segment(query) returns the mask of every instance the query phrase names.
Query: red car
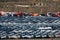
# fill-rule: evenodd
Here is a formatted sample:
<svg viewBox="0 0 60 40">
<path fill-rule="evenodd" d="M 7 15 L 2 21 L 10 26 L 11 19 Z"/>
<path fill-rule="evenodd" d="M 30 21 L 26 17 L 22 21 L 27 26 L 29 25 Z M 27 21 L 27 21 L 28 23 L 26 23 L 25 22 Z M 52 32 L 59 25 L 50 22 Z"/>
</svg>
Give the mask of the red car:
<svg viewBox="0 0 60 40">
<path fill-rule="evenodd" d="M 16 16 L 23 16 L 25 14 L 22 12 L 16 12 Z"/>
<path fill-rule="evenodd" d="M 55 13 L 56 16 L 59 17 L 60 17 L 60 12 Z"/>
</svg>

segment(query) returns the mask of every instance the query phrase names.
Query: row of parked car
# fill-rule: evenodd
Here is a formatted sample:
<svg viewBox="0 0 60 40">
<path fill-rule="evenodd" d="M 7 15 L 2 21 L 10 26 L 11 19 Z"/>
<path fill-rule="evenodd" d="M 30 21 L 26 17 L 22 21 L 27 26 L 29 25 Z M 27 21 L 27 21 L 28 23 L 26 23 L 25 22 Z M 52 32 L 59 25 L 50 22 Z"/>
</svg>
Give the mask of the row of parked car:
<svg viewBox="0 0 60 40">
<path fill-rule="evenodd" d="M 4 17 L 0 16 L 0 22 L 3 23 L 3 22 L 8 23 L 8 22 L 13 23 L 39 23 L 37 22 L 42 23 L 60 23 L 60 18 L 58 17 L 52 17 L 40 16 L 35 17 L 33 16 L 22 16 L 24 17 L 17 16 L 19 17 L 11 16 L 2 16 Z"/>
<path fill-rule="evenodd" d="M 60 17 L 60 12 L 54 12 L 56 13 L 50 12 L 49 12 L 46 14 L 41 13 L 43 14 L 39 13 L 37 13 L 31 12 L 32 13 L 20 12 L 8 12 L 0 11 L 0 16 L 5 16 L 3 15 L 8 16 L 45 16 L 56 17 Z"/>
<path fill-rule="evenodd" d="M 24 12 L 0 12 L 0 38 L 18 38 L 16 37 L 21 38 L 32 38 L 37 37 L 35 38 L 42 37 L 51 37 L 51 31 L 52 33 L 52 37 L 60 37 L 60 17 L 58 16 L 52 16 L 52 12 L 51 15 L 49 12 L 46 16 L 46 14 L 40 14 L 40 15 L 37 13 L 33 13 L 29 14 Z M 56 15 L 57 15 L 57 14 L 56 13 Z M 18 34 L 18 35 L 17 36 L 17 34 Z"/>
<path fill-rule="evenodd" d="M 20 12 L 0 12 L 0 16 L 13 16 L 11 15 L 16 16 L 38 16 L 40 14 L 36 13 L 32 13 L 28 14 L 30 13 Z"/>
<path fill-rule="evenodd" d="M 49 25 L 49 24 L 40 24 L 40 23 L 37 23 L 37 24 L 31 23 L 30 25 L 28 22 L 27 24 L 22 23 L 18 25 L 17 24 L 13 24 L 13 25 L 11 24 L 9 25 L 9 24 L 3 25 L 3 24 L 0 25 L 0 38 L 17 38 L 18 37 L 18 38 L 40 38 L 40 37 L 51 37 L 52 34 L 52 37 L 60 37 L 60 28 L 59 28 L 60 26 L 58 26 L 58 24 L 55 25 L 55 24 Z M 60 24 L 59 24 L 60 25 Z M 50 26 L 51 26 L 51 27 Z M 17 35 L 18 34 L 18 35 Z"/>
</svg>

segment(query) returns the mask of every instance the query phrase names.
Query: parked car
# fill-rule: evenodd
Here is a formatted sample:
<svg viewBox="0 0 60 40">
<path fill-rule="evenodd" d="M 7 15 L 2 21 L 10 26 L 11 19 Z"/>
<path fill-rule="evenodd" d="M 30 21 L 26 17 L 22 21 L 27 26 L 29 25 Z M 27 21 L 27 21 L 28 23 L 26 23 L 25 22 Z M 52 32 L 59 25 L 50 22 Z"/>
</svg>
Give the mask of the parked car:
<svg viewBox="0 0 60 40">
<path fill-rule="evenodd" d="M 58 17 L 60 17 L 60 12 L 56 12 L 55 15 Z"/>
</svg>

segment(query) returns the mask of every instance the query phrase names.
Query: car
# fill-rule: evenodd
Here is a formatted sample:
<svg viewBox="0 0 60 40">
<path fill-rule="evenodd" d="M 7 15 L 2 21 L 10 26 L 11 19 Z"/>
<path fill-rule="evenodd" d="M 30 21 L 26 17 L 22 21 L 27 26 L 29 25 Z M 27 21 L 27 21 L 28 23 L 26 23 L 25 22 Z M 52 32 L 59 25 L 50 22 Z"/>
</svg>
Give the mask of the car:
<svg viewBox="0 0 60 40">
<path fill-rule="evenodd" d="M 60 12 L 56 12 L 55 15 L 58 17 L 60 17 Z"/>
</svg>

